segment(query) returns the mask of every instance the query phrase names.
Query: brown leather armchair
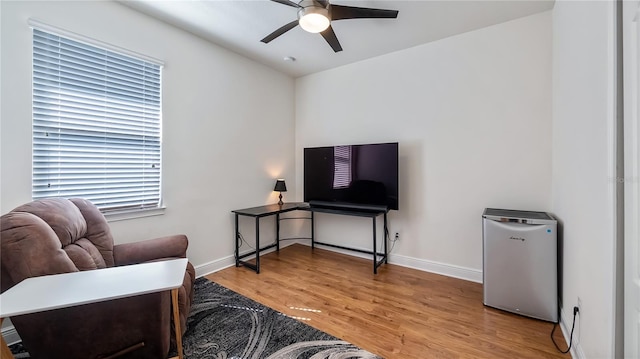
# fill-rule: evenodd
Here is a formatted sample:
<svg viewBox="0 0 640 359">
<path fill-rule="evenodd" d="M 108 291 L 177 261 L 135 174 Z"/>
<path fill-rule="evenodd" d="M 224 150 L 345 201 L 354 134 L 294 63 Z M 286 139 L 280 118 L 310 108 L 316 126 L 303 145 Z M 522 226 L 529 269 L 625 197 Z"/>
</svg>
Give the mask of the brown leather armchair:
<svg viewBox="0 0 640 359">
<path fill-rule="evenodd" d="M 36 201 L 23 205 L 2 216 L 0 220 L 0 263 L 1 271 L 0 284 L 2 292 L 29 277 L 104 268 L 186 256 L 188 241 L 185 235 L 179 235 L 133 243 L 115 245 L 105 217 L 92 203 L 83 199 L 50 198 Z M 175 347 L 170 292 L 156 293 L 14 317 L 11 320 L 32 358 L 167 358 L 170 349 Z M 194 267 L 188 263 L 184 278 L 183 287 L 178 290 L 182 332 L 186 331 L 186 321 L 193 297 Z"/>
</svg>

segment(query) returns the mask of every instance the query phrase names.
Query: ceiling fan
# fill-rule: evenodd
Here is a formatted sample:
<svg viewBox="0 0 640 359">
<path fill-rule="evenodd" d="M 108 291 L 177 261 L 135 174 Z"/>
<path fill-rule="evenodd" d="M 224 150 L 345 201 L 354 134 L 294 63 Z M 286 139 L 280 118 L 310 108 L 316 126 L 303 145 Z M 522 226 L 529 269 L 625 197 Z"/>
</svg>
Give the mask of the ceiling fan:
<svg viewBox="0 0 640 359">
<path fill-rule="evenodd" d="M 343 50 L 331 26 L 331 21 L 350 19 L 367 18 L 397 18 L 398 10 L 391 10 L 345 6 L 330 4 L 328 0 L 303 0 L 298 3 L 288 0 L 270 0 L 277 3 L 293 7 L 298 8 L 298 19 L 286 24 L 273 32 L 261 40 L 264 43 L 268 43 L 290 30 L 299 25 L 306 31 L 313 33 L 320 33 L 336 53 Z"/>
</svg>

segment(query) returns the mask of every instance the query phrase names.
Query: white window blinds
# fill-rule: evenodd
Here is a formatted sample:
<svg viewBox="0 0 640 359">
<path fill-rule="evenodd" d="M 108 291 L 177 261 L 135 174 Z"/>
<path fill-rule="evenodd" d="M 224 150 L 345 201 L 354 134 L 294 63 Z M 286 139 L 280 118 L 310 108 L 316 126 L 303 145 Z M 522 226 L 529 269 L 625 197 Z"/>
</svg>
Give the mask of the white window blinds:
<svg viewBox="0 0 640 359">
<path fill-rule="evenodd" d="M 154 208 L 160 206 L 161 160 L 161 66 L 153 63 L 39 30 L 33 29 L 33 167 L 32 194 L 34 199 L 50 197 L 81 197 L 90 200 L 104 212 L 120 210 Z"/>
</svg>

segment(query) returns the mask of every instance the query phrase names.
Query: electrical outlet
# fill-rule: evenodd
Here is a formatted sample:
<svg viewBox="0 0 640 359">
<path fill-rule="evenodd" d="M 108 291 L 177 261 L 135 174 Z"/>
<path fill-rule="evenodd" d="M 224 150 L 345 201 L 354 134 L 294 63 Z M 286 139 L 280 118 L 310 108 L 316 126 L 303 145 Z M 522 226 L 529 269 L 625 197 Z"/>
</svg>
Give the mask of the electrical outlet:
<svg viewBox="0 0 640 359">
<path fill-rule="evenodd" d="M 399 238 L 399 232 L 395 232 L 395 239 L 393 239 L 397 241 Z"/>
<path fill-rule="evenodd" d="M 578 312 L 581 313 L 582 311 L 582 303 L 580 297 L 577 297 L 577 302 Z"/>
</svg>

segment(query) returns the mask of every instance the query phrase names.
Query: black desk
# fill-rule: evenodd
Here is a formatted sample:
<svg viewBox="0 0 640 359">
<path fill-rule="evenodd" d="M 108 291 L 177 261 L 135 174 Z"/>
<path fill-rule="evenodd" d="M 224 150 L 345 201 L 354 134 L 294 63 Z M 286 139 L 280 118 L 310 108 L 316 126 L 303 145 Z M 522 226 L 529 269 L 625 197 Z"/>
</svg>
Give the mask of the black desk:
<svg viewBox="0 0 640 359">
<path fill-rule="evenodd" d="M 260 271 L 260 252 L 276 247 L 279 252 L 280 214 L 301 209 L 307 204 L 302 203 L 285 203 L 282 205 L 274 204 L 236 210 L 231 211 L 235 214 L 235 251 L 236 267 L 242 265 L 250 268 L 259 273 Z M 254 251 L 240 255 L 239 250 L 240 245 L 239 241 L 240 235 L 238 222 L 241 215 L 255 218 L 255 239 L 256 245 Z M 276 239 L 275 243 L 262 248 L 260 248 L 259 235 L 259 222 L 260 218 L 273 215 L 276 215 Z M 255 254 L 255 265 L 242 260 L 242 259 Z"/>
<path fill-rule="evenodd" d="M 387 240 L 388 231 L 387 224 L 387 216 L 388 210 L 366 210 L 325 208 L 311 207 L 306 203 L 286 203 L 282 205 L 274 204 L 236 210 L 231 211 L 235 214 L 235 253 L 236 267 L 242 265 L 252 269 L 258 273 L 260 272 L 260 252 L 267 250 L 274 247 L 279 251 L 280 233 L 280 214 L 292 211 L 300 210 L 310 212 L 310 217 L 302 217 L 302 218 L 311 220 L 311 238 L 286 238 L 289 239 L 311 239 L 312 249 L 317 244 L 347 250 L 356 251 L 362 253 L 371 254 L 373 257 L 373 272 L 377 275 L 377 268 L 381 265 L 387 262 L 388 257 Z M 316 242 L 314 237 L 314 213 L 316 212 L 372 218 L 373 240 L 373 250 L 369 251 L 341 246 L 333 244 L 320 242 Z M 240 255 L 239 250 L 240 245 L 239 216 L 246 216 L 255 218 L 255 239 L 256 245 L 253 251 Z M 276 242 L 261 248 L 259 240 L 259 218 L 276 215 Z M 383 236 L 384 250 L 383 254 L 377 251 L 377 232 L 376 220 L 379 215 L 384 215 L 384 231 Z M 255 264 L 244 261 L 241 259 L 255 255 Z"/>
</svg>

